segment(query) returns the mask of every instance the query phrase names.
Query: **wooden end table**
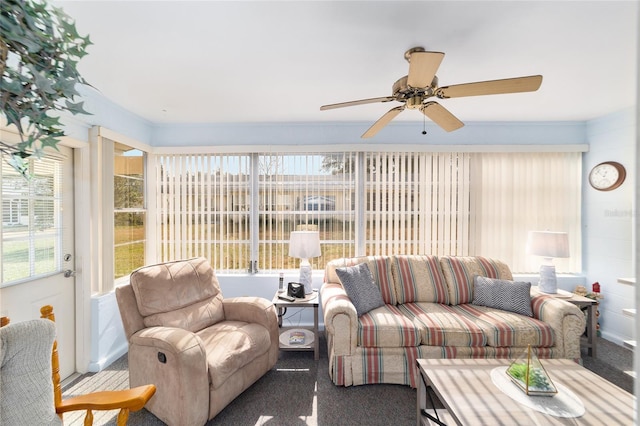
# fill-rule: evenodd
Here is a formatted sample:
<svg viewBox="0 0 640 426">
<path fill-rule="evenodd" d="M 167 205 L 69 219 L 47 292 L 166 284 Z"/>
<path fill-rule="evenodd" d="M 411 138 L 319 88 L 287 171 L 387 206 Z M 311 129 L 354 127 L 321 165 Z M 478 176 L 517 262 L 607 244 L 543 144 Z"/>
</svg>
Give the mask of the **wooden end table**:
<svg viewBox="0 0 640 426">
<path fill-rule="evenodd" d="M 277 298 L 281 293 L 277 291 L 273 298 L 272 302 L 276 308 L 278 316 L 278 324 L 281 329 L 281 335 L 285 332 L 294 329 L 303 329 L 310 330 L 313 334 L 314 339 L 312 344 L 291 345 L 280 342 L 280 350 L 285 351 L 314 351 L 314 360 L 319 360 L 319 323 L 318 318 L 319 298 L 318 291 L 314 289 L 312 293 L 303 298 L 297 299 L 291 302 Z M 314 323 L 313 327 L 282 327 L 283 318 L 288 308 L 313 308 L 314 312 Z"/>
<path fill-rule="evenodd" d="M 491 378 L 491 372 L 495 367 L 508 366 L 511 361 L 506 359 L 418 359 L 416 367 L 419 379 L 417 397 L 417 425 L 438 424 L 422 414 L 422 410 L 426 409 L 427 413 L 434 414 L 434 410 L 427 406 L 427 387 L 431 388 L 445 408 L 439 411 L 440 423 L 448 425 L 517 425 L 588 424 L 631 425 L 634 421 L 635 397 L 617 386 L 570 360 L 562 359 L 540 360 L 553 382 L 561 384 L 573 392 L 584 404 L 586 411 L 583 416 L 575 418 L 561 418 L 542 413 L 517 402 L 495 386 Z"/>
</svg>

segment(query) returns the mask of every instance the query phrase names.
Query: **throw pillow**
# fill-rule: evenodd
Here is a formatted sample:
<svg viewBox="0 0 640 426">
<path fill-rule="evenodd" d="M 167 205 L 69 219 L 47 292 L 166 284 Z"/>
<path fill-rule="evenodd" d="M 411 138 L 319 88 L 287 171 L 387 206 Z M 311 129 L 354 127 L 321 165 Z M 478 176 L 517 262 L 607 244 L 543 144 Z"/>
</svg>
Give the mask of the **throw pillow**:
<svg viewBox="0 0 640 426">
<path fill-rule="evenodd" d="M 506 280 L 494 279 L 481 276 L 475 276 L 473 305 L 485 306 L 512 312 L 531 317 L 533 316 L 530 292 L 531 282 L 517 282 Z"/>
<path fill-rule="evenodd" d="M 384 305 L 380 289 L 374 282 L 372 275 L 367 263 L 362 263 L 351 267 L 336 268 L 336 272 L 346 292 L 356 309 L 357 314 L 359 317 L 373 309 Z"/>
</svg>

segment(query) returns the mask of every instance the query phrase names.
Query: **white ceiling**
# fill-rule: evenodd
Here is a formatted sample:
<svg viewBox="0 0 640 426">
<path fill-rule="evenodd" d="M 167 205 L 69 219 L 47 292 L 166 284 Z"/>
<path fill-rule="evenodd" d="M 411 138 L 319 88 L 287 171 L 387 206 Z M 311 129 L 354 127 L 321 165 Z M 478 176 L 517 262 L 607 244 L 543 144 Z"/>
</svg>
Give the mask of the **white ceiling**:
<svg viewBox="0 0 640 426">
<path fill-rule="evenodd" d="M 441 86 L 469 82 L 541 74 L 545 77 L 538 92 L 451 99 L 438 101 L 463 121 L 528 121 L 587 120 L 635 105 L 639 15 L 637 1 L 495 1 L 423 1 L 419 2 L 345 1 L 192 1 L 53 1 L 75 19 L 80 34 L 89 34 L 94 44 L 79 65 L 80 73 L 109 100 L 154 123 L 177 123 L 374 121 L 397 103 L 371 104 L 320 112 L 320 105 L 390 95 L 393 82 L 407 73 L 408 65 L 402 54 L 416 45 L 447 54 L 437 73 Z M 405 110 L 396 120 L 423 120 L 418 111 Z"/>
</svg>

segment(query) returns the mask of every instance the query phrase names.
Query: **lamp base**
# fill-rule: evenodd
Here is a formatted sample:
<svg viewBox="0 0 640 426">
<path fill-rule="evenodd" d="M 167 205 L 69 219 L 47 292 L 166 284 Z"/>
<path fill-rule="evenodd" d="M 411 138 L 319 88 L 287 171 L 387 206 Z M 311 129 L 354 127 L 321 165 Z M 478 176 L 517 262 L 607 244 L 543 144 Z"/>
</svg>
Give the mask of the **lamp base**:
<svg viewBox="0 0 640 426">
<path fill-rule="evenodd" d="M 303 258 L 300 267 L 300 273 L 299 282 L 304 285 L 305 294 L 310 294 L 313 292 L 312 283 L 312 269 L 310 264 L 307 260 L 306 263 Z"/>
<path fill-rule="evenodd" d="M 557 294 L 557 281 L 556 270 L 554 265 L 544 265 L 544 264 L 540 266 L 540 280 L 538 286 L 540 292 L 551 294 Z"/>
</svg>

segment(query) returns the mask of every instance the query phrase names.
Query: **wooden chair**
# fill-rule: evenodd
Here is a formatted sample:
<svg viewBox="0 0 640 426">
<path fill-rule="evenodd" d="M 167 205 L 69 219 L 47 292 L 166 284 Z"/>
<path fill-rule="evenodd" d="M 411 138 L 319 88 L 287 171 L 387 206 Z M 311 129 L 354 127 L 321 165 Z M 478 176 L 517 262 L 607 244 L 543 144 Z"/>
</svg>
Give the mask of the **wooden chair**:
<svg viewBox="0 0 640 426">
<path fill-rule="evenodd" d="M 51 358 L 55 410 L 62 421 L 64 413 L 73 411 L 86 410 L 84 425 L 88 426 L 93 424 L 93 411 L 120 409 L 117 419 L 117 426 L 125 426 L 130 411 L 137 411 L 143 408 L 156 391 L 155 385 L 146 385 L 126 390 L 104 391 L 68 398 L 63 401 L 60 384 L 59 361 L 56 341 L 54 339 Z M 41 308 L 41 317 L 56 322 L 52 306 L 48 305 Z M 0 320 L 0 327 L 9 324 L 9 318 L 3 316 Z"/>
</svg>

